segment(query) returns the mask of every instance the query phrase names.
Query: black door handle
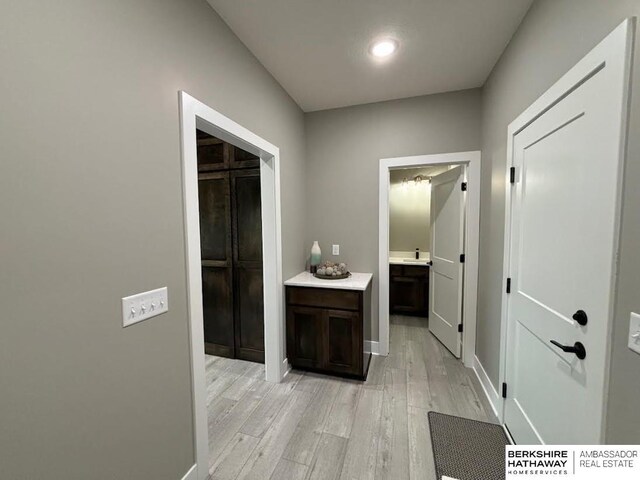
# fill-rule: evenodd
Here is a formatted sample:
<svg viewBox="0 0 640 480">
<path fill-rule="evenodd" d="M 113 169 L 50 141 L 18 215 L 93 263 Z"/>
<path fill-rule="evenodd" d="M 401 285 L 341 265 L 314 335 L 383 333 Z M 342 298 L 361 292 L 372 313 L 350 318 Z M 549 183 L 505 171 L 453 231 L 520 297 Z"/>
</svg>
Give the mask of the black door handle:
<svg viewBox="0 0 640 480">
<path fill-rule="evenodd" d="M 586 312 L 582 310 L 578 310 L 573 314 L 572 318 L 580 325 L 583 326 L 587 324 L 588 318 Z"/>
<path fill-rule="evenodd" d="M 578 358 L 582 360 L 586 357 L 586 350 L 584 346 L 581 342 L 577 342 L 572 346 L 563 345 L 558 342 L 554 340 L 549 341 L 554 345 L 559 348 L 563 351 L 567 353 L 575 353 Z"/>
<path fill-rule="evenodd" d="M 433 261 L 428 261 L 427 264 L 429 266 L 433 266 Z"/>
</svg>

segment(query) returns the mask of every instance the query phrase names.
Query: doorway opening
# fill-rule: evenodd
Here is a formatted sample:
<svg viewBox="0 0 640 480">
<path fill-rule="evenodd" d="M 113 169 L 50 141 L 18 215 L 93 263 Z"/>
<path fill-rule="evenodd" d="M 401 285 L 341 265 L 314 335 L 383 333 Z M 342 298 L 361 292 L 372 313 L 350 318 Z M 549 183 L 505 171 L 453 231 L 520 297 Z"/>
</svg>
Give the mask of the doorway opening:
<svg viewBox="0 0 640 480">
<path fill-rule="evenodd" d="M 464 252 L 466 200 L 466 195 L 463 187 L 466 183 L 466 165 L 448 165 L 390 169 L 389 202 L 389 305 L 390 322 L 429 329 L 454 356 L 460 358 L 461 338 L 459 327 L 462 323 L 462 283 L 465 267 L 459 252 Z"/>
<path fill-rule="evenodd" d="M 210 444 L 208 430 L 208 420 L 211 415 L 208 408 L 207 376 L 205 366 L 205 350 L 201 240 L 198 175 L 197 130 L 248 153 L 259 169 L 262 261 L 264 337 L 264 379 L 268 382 L 279 382 L 287 372 L 287 362 L 284 349 L 284 326 L 283 303 L 279 168 L 279 149 L 255 134 L 186 93 L 179 91 L 182 165 L 183 199 L 185 219 L 185 234 L 188 317 L 190 344 L 193 406 L 194 414 L 194 441 L 196 453 L 196 463 L 193 468 L 197 479 L 204 480 L 209 476 L 210 454 Z M 211 445 L 215 447 L 216 438 L 211 438 Z"/>
<path fill-rule="evenodd" d="M 203 294 L 203 313 L 205 352 L 208 356 L 229 358 L 264 363 L 264 311 L 260 168 L 260 157 L 198 129 L 197 133 L 198 183 Z M 207 365 L 216 363 L 217 358 L 207 358 Z"/>
<path fill-rule="evenodd" d="M 380 160 L 379 287 L 379 354 L 389 356 L 390 323 L 397 322 L 428 328 L 455 357 L 461 358 L 466 367 L 474 366 L 479 230 L 480 151 L 457 153 L 393 158 Z"/>
</svg>

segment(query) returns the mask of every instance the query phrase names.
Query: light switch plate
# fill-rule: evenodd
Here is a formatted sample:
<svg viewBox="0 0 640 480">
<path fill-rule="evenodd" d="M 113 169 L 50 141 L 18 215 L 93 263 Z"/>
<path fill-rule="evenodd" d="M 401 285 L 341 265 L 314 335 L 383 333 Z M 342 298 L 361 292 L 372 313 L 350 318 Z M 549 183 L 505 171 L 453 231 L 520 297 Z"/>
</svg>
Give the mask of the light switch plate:
<svg viewBox="0 0 640 480">
<path fill-rule="evenodd" d="M 167 286 L 154 290 L 137 294 L 122 298 L 122 310 L 123 328 L 164 313 L 168 312 L 168 293 Z"/>
<path fill-rule="evenodd" d="M 332 245 L 332 254 L 335 255 L 339 255 L 340 250 L 340 246 L 338 245 Z"/>
<path fill-rule="evenodd" d="M 632 312 L 631 314 L 630 321 L 629 337 L 628 342 L 628 347 L 635 352 L 640 354 L 640 315 Z"/>
</svg>

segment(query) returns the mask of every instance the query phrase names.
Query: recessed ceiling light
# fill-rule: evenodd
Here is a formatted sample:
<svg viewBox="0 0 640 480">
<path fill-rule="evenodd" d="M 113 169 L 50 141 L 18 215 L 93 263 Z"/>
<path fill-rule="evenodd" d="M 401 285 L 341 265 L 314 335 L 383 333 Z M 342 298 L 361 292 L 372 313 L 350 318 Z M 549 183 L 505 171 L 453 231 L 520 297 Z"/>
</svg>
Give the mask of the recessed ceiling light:
<svg viewBox="0 0 640 480">
<path fill-rule="evenodd" d="M 373 56 L 381 58 L 390 56 L 392 54 L 397 50 L 398 44 L 396 41 L 390 39 L 386 39 L 374 43 L 371 47 L 370 52 Z"/>
</svg>

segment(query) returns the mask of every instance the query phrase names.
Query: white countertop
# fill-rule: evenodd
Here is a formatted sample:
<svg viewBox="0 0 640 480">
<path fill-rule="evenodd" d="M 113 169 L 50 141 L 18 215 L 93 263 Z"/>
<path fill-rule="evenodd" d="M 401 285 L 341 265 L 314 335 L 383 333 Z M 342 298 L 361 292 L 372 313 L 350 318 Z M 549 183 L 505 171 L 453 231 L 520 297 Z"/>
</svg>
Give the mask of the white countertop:
<svg viewBox="0 0 640 480">
<path fill-rule="evenodd" d="M 337 280 L 328 280 L 316 278 L 310 272 L 305 271 L 285 281 L 284 286 L 291 286 L 323 288 L 338 289 L 365 291 L 372 279 L 373 274 L 369 273 L 359 273 L 353 272 L 349 278 Z"/>
</svg>

